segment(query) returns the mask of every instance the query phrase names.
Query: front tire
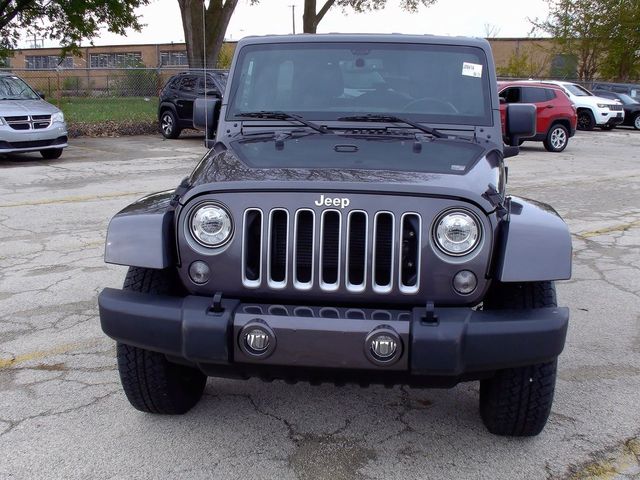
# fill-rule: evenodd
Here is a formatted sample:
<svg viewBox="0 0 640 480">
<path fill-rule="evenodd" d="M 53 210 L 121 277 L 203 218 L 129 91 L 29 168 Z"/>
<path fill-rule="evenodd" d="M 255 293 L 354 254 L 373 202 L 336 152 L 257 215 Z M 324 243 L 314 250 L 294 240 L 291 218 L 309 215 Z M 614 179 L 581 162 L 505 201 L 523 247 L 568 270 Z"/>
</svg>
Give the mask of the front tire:
<svg viewBox="0 0 640 480">
<path fill-rule="evenodd" d="M 179 137 L 181 130 L 178 125 L 177 116 L 170 110 L 164 110 L 160 116 L 160 126 L 161 132 L 164 137 L 168 139 L 175 139 Z"/>
<path fill-rule="evenodd" d="M 550 152 L 558 153 L 563 151 L 568 144 L 569 136 L 568 130 L 564 126 L 559 124 L 554 124 L 549 130 L 545 139 L 543 143 L 546 150 Z"/>
<path fill-rule="evenodd" d="M 40 153 L 43 158 L 49 160 L 59 159 L 63 152 L 63 148 L 59 148 L 57 149 L 51 149 L 41 150 Z"/>
<path fill-rule="evenodd" d="M 633 125 L 636 130 L 640 130 L 640 113 L 638 113 L 634 118 Z"/>
<path fill-rule="evenodd" d="M 197 369 L 188 366 L 176 364 L 168 361 L 165 355 L 122 343 L 117 343 L 117 361 L 121 382 L 128 400 L 133 407 L 144 412 L 160 414 L 184 414 L 198 403 L 204 391 L 207 377 Z M 123 286 L 123 290 L 162 295 L 181 295 L 181 287 L 173 270 L 156 270 L 134 267 L 130 267 Z"/>
<path fill-rule="evenodd" d="M 552 361 L 521 367 L 499 370 L 493 377 L 480 382 L 480 413 L 484 424 L 491 433 L 504 436 L 534 436 L 539 434 L 545 426 L 551 411 L 556 381 L 557 359 Z M 483 303 L 483 309 L 523 309 L 553 307 L 557 306 L 555 287 L 554 282 L 537 282 L 533 283 L 499 283 L 494 285 Z"/>
<path fill-rule="evenodd" d="M 588 110 L 582 110 L 578 112 L 578 122 L 577 126 L 578 130 L 591 131 L 594 129 L 596 123 L 592 112 Z"/>
</svg>

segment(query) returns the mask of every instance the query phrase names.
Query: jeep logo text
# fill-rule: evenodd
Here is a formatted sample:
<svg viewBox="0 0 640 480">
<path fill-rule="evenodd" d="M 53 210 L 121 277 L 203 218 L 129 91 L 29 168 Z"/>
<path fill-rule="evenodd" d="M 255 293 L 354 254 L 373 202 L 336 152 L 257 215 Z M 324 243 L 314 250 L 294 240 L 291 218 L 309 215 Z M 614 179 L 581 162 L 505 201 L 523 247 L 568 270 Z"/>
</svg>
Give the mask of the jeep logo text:
<svg viewBox="0 0 640 480">
<path fill-rule="evenodd" d="M 319 207 L 322 206 L 331 207 L 329 206 L 340 207 L 342 210 L 350 205 L 350 200 L 347 198 L 333 198 L 325 197 L 323 193 L 319 199 L 314 202 L 315 205 Z"/>
</svg>

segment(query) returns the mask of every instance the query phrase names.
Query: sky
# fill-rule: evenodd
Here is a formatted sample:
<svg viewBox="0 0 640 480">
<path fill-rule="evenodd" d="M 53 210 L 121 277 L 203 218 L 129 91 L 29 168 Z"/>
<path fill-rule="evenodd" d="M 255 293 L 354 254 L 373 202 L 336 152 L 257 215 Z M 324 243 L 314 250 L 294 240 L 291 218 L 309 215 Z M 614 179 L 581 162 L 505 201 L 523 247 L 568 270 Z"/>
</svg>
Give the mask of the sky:
<svg viewBox="0 0 640 480">
<path fill-rule="evenodd" d="M 545 18 L 547 13 L 547 4 L 545 0 L 437 0 L 436 4 L 428 8 L 422 7 L 416 15 L 402 11 L 399 7 L 399 0 L 389 0 L 385 10 L 358 14 L 335 7 L 325 16 L 318 29 L 318 33 L 341 32 L 437 34 L 487 37 L 487 25 L 496 31 L 498 37 L 525 37 L 531 32 L 531 25 L 528 19 Z M 236 40 L 248 35 L 281 34 L 292 33 L 292 10 L 290 5 L 295 5 L 296 28 L 299 34 L 302 29 L 302 13 L 304 0 L 262 0 L 258 5 L 250 6 L 249 0 L 240 0 L 227 30 L 227 39 Z M 152 0 L 150 4 L 138 10 L 145 26 L 141 32 L 131 32 L 126 36 L 118 36 L 105 31 L 93 42 L 97 45 L 184 42 L 184 37 L 177 0 Z M 56 46 L 51 42 L 46 42 L 45 46 Z"/>
</svg>

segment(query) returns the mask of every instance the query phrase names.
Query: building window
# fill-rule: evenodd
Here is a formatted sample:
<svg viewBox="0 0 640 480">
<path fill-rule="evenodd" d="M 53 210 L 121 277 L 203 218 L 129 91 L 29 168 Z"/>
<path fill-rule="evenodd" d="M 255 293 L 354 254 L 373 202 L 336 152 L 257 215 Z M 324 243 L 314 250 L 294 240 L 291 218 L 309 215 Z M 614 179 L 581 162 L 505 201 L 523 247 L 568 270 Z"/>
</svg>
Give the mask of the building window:
<svg viewBox="0 0 640 480">
<path fill-rule="evenodd" d="M 186 51 L 162 51 L 160 54 L 160 66 L 188 66 L 188 60 Z"/>
<path fill-rule="evenodd" d="M 110 53 L 90 54 L 90 68 L 124 68 L 139 67 L 143 65 L 141 52 L 124 52 L 122 53 Z"/>
<path fill-rule="evenodd" d="M 62 58 L 54 55 L 42 55 L 40 56 L 26 56 L 25 59 L 26 69 L 46 69 L 67 68 L 74 68 L 73 57 L 66 57 Z"/>
</svg>

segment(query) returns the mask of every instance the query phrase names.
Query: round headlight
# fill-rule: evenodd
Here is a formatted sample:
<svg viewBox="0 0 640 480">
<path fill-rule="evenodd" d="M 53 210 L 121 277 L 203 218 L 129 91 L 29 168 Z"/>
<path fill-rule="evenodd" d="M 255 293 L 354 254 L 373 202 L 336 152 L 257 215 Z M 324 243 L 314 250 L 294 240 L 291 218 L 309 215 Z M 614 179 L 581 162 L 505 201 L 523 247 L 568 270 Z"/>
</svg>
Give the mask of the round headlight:
<svg viewBox="0 0 640 480">
<path fill-rule="evenodd" d="M 467 254 L 473 250 L 478 244 L 480 239 L 480 227 L 473 216 L 462 211 L 452 211 L 440 217 L 435 226 L 434 235 L 437 245 L 444 253 L 454 256 L 459 256 Z"/>
<path fill-rule="evenodd" d="M 226 243 L 231 237 L 233 226 L 231 217 L 227 210 L 219 205 L 208 204 L 199 208 L 191 215 L 190 224 L 190 231 L 193 237 L 197 242 L 206 247 L 219 247 Z"/>
</svg>

